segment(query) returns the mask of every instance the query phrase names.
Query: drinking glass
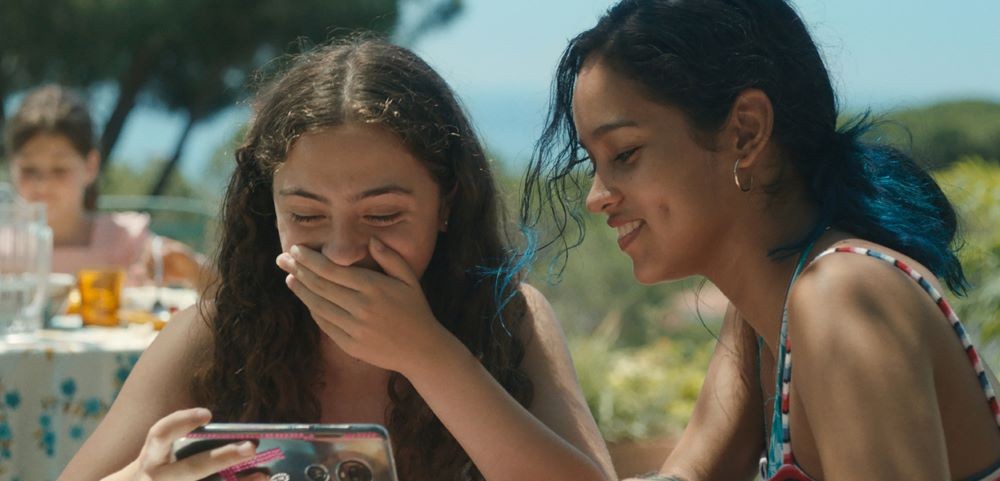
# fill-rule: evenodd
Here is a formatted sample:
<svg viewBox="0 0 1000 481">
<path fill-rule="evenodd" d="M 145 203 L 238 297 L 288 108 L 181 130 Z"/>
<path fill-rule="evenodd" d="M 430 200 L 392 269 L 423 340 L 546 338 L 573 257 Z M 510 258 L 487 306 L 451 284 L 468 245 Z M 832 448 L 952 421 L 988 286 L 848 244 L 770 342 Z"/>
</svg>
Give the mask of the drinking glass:
<svg viewBox="0 0 1000 481">
<path fill-rule="evenodd" d="M 46 222 L 45 204 L 39 203 L 26 203 L 12 199 L 8 201 L 0 201 L 0 339 L 6 342 L 14 342 L 22 338 L 28 338 L 41 327 L 47 296 L 46 292 L 52 253 L 52 233 Z"/>
<path fill-rule="evenodd" d="M 122 291 L 125 275 L 123 270 L 116 268 L 81 269 L 77 275 L 81 302 L 80 309 L 83 325 L 113 327 L 119 325 L 118 311 L 121 306 Z"/>
</svg>

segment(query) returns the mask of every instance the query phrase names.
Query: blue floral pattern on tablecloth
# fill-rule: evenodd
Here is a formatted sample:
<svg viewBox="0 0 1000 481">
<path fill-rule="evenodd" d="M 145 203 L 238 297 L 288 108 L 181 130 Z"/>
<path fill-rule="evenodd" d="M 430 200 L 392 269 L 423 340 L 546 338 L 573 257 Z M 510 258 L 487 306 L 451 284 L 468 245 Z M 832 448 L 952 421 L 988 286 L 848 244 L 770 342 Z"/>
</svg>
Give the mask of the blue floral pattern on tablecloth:
<svg viewBox="0 0 1000 481">
<path fill-rule="evenodd" d="M 65 465 L 102 419 L 152 336 L 148 335 L 125 343 L 120 338 L 106 346 L 93 341 L 62 344 L 50 343 L 29 348 L 0 344 L 0 481 L 54 481 Z"/>
<path fill-rule="evenodd" d="M 11 459 L 12 455 L 11 447 L 13 442 L 13 435 L 10 423 L 10 418 L 20 405 L 21 401 L 20 393 L 15 390 L 8 392 L 0 381 L 0 392 L 3 392 L 3 397 L 4 401 L 0 408 L 0 460 L 6 461 Z M 0 462 L 0 474 L 2 474 L 2 462 Z"/>
</svg>

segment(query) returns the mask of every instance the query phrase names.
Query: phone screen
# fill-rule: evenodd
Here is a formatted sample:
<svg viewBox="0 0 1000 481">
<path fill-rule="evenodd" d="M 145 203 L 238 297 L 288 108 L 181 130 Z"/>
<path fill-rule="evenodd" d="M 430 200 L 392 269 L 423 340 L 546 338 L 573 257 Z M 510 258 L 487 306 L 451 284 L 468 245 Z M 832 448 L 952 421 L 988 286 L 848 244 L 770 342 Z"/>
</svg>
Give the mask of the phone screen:
<svg viewBox="0 0 1000 481">
<path fill-rule="evenodd" d="M 244 475 L 256 472 L 267 474 L 271 481 L 397 481 L 388 435 L 383 427 L 375 425 L 254 425 L 217 423 L 210 424 L 191 433 L 174 443 L 174 455 L 178 460 L 228 444 L 249 440 L 255 443 L 257 454 L 252 459 L 204 479 L 214 481 L 235 481 Z"/>
</svg>

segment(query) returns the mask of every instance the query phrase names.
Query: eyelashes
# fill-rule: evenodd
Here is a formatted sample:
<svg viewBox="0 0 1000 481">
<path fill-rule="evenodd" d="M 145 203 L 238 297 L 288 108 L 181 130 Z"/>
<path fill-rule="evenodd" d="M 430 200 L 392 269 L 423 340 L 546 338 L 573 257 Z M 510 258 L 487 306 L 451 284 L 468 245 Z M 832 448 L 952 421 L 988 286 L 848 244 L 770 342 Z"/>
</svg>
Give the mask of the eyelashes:
<svg viewBox="0 0 1000 481">
<path fill-rule="evenodd" d="M 384 226 L 392 224 L 401 218 L 402 214 L 403 213 L 398 212 L 394 213 L 381 215 L 367 215 L 363 216 L 363 219 L 370 224 L 378 226 Z M 294 213 L 290 213 L 290 218 L 296 223 L 306 225 L 312 224 L 321 220 L 325 217 L 321 215 L 301 215 Z"/>
<path fill-rule="evenodd" d="M 641 147 L 635 147 L 622 152 L 612 159 L 612 162 L 618 164 L 627 163 L 632 157 L 639 149 Z"/>
<path fill-rule="evenodd" d="M 315 215 L 302 215 L 291 213 L 290 216 L 293 221 L 297 223 L 305 224 L 309 224 L 320 220 L 323 216 Z"/>
<path fill-rule="evenodd" d="M 363 218 L 374 225 L 387 225 L 393 223 L 401 217 L 401 213 L 391 213 L 393 214 L 379 215 L 367 215 Z"/>
<path fill-rule="evenodd" d="M 629 164 L 634 155 L 642 146 L 637 146 L 621 152 L 609 160 L 613 165 L 618 166 Z M 596 174 L 596 162 L 590 157 L 581 158 L 581 162 L 588 160 L 590 161 L 586 171 L 587 176 L 593 178 Z"/>
</svg>

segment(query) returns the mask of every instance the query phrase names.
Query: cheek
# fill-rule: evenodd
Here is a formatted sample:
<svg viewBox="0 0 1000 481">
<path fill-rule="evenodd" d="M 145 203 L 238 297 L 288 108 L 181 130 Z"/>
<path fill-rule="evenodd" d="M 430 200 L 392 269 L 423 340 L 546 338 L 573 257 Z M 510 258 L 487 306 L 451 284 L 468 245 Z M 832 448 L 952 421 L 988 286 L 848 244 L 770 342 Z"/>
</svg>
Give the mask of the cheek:
<svg viewBox="0 0 1000 481">
<path fill-rule="evenodd" d="M 282 252 L 288 252 L 291 246 L 302 242 L 298 242 L 297 237 L 287 224 L 287 223 L 279 219 L 275 223 L 275 227 L 277 230 L 280 244 Z"/>
<path fill-rule="evenodd" d="M 65 186 L 66 190 L 72 189 L 78 192 L 84 192 L 87 188 L 89 184 L 81 173 L 80 177 L 75 177 L 63 179 L 60 180 L 60 185 Z"/>
<path fill-rule="evenodd" d="M 666 182 L 660 181 L 658 177 L 648 176 L 638 176 L 635 181 L 629 184 L 626 196 L 630 203 L 640 208 L 642 212 L 637 212 L 637 215 L 645 217 L 650 216 L 654 218 L 663 216 L 678 208 L 678 194 L 677 189 Z"/>
<path fill-rule="evenodd" d="M 19 174 L 15 172 L 11 174 L 14 186 L 22 196 L 37 190 L 38 182 L 24 175 Z"/>
<path fill-rule="evenodd" d="M 15 188 L 19 196 L 29 201 L 38 201 L 39 190 L 34 183 L 20 179 L 16 179 L 14 183 Z"/>
<path fill-rule="evenodd" d="M 410 230 L 402 231 L 386 232 L 375 235 L 383 242 L 402 257 L 417 276 L 421 277 L 426 270 L 435 249 L 437 237 L 437 230 L 421 229 L 417 231 Z"/>
</svg>

